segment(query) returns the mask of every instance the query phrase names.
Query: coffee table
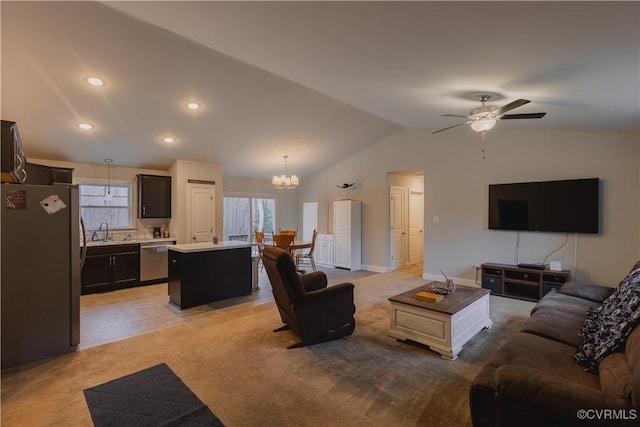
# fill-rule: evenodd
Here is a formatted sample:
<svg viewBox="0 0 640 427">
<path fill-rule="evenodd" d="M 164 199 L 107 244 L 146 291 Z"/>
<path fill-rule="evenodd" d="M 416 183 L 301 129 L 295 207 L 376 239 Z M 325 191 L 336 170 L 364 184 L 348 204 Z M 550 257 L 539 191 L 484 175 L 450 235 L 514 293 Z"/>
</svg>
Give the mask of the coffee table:
<svg viewBox="0 0 640 427">
<path fill-rule="evenodd" d="M 414 296 L 421 291 L 429 291 L 429 283 L 417 288 L 389 298 L 391 305 L 391 327 L 388 333 L 390 337 L 400 340 L 412 340 L 428 346 L 432 350 L 440 353 L 441 357 L 450 360 L 455 360 L 463 345 L 484 328 L 491 328 L 493 324 L 490 318 L 489 290 L 462 286 L 457 286 L 455 291 L 436 303 L 419 299 Z"/>
</svg>

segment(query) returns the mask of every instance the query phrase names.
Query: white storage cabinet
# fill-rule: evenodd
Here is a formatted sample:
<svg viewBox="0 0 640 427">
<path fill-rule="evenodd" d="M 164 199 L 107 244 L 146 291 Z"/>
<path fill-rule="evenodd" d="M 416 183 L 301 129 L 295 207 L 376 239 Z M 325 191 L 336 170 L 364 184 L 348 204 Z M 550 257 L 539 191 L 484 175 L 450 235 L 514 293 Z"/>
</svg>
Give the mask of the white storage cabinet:
<svg viewBox="0 0 640 427">
<path fill-rule="evenodd" d="M 349 269 L 353 271 L 361 270 L 361 202 L 352 200 L 333 201 L 334 253 L 334 266 Z"/>
</svg>

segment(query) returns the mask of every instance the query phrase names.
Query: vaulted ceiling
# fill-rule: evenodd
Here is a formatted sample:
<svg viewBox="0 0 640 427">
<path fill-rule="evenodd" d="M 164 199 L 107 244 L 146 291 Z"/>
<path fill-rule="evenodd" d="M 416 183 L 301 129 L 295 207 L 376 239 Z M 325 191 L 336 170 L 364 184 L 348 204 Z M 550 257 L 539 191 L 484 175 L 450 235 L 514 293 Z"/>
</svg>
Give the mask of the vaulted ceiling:
<svg viewBox="0 0 640 427">
<path fill-rule="evenodd" d="M 466 114 L 479 104 L 473 98 L 480 93 L 494 93 L 496 106 L 522 97 L 533 101 L 513 113 L 548 112 L 542 120 L 506 120 L 498 125 L 507 129 L 608 132 L 638 132 L 640 121 L 640 2 L 291 2 L 125 1 L 121 2 L 1 2 L 2 118 L 18 122 L 28 157 L 99 163 L 109 157 L 118 165 L 166 169 L 177 158 L 222 163 L 225 175 L 265 178 L 282 171 L 282 155 L 289 154 L 289 170 L 303 177 L 311 175 L 403 128 L 423 128 L 433 131 L 459 122 L 441 113 Z M 94 74 L 107 81 L 104 87 L 91 87 L 83 79 Z M 462 127 L 448 131 L 468 138 L 472 131 Z M 195 112 L 184 105 L 193 99 L 203 106 Z M 76 128 L 80 121 L 95 125 L 91 132 Z M 176 138 L 174 143 L 161 142 L 164 135 Z"/>
</svg>

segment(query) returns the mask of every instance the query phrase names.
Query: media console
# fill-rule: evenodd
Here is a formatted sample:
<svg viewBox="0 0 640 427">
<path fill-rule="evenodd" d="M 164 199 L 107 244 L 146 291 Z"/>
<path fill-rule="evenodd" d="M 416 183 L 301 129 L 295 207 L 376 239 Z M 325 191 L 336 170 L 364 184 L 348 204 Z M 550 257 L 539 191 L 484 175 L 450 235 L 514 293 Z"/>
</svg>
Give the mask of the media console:
<svg viewBox="0 0 640 427">
<path fill-rule="evenodd" d="M 543 270 L 528 268 L 522 268 L 514 265 L 491 263 L 485 263 L 481 265 L 482 273 L 482 287 L 491 291 L 491 294 L 512 297 L 534 301 L 538 301 L 547 293 L 553 289 L 557 289 L 569 280 L 570 275 L 570 271 L 566 270 L 559 271 Z"/>
</svg>

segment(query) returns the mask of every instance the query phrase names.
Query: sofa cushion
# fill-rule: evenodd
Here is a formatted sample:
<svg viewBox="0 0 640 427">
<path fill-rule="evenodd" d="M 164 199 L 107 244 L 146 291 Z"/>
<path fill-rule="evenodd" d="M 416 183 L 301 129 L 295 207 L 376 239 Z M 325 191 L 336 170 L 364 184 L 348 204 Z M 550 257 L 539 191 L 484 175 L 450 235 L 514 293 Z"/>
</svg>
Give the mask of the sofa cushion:
<svg viewBox="0 0 640 427">
<path fill-rule="evenodd" d="M 580 283 L 578 282 L 567 282 L 560 287 L 557 293 L 573 296 L 592 301 L 597 303 L 601 303 L 612 294 L 615 288 L 608 287 L 597 285 Z"/>
<path fill-rule="evenodd" d="M 562 313 L 568 313 L 580 316 L 583 318 L 589 308 L 599 305 L 598 303 L 585 299 L 569 295 L 561 294 L 555 291 L 551 291 L 544 296 L 533 308 L 531 312 L 532 313 L 542 308 L 547 308 L 556 310 Z"/>
<path fill-rule="evenodd" d="M 569 345 L 575 348 L 582 344 L 582 340 L 579 334 L 584 321 L 584 317 L 575 314 L 562 312 L 563 311 L 547 308 L 542 308 L 535 311 L 523 326 L 522 331 L 534 334 Z"/>
<path fill-rule="evenodd" d="M 583 342 L 575 356 L 576 362 L 588 370 L 593 372 L 597 370 L 599 364 L 605 356 L 615 351 L 623 346 L 627 337 L 631 332 L 633 328 L 640 320 L 640 268 L 625 277 L 613 294 L 608 298 L 601 305 L 588 310 L 581 332 Z"/>
<path fill-rule="evenodd" d="M 632 378 L 632 372 L 630 368 L 626 357 L 624 353 L 619 352 L 610 354 L 603 359 L 599 366 L 600 385 L 603 392 L 631 402 Z"/>
<path fill-rule="evenodd" d="M 625 355 L 632 372 L 632 383 L 631 398 L 633 405 L 640 408 L 640 327 L 636 327 L 628 337 L 625 348 Z"/>
<path fill-rule="evenodd" d="M 600 385 L 598 376 L 584 371 L 581 367 L 574 362 L 575 346 L 568 345 L 560 342 L 551 340 L 537 335 L 524 332 L 516 332 L 495 354 L 485 366 L 497 368 L 504 365 L 528 367 L 533 367 L 550 375 L 586 386 L 600 391 Z"/>
</svg>

